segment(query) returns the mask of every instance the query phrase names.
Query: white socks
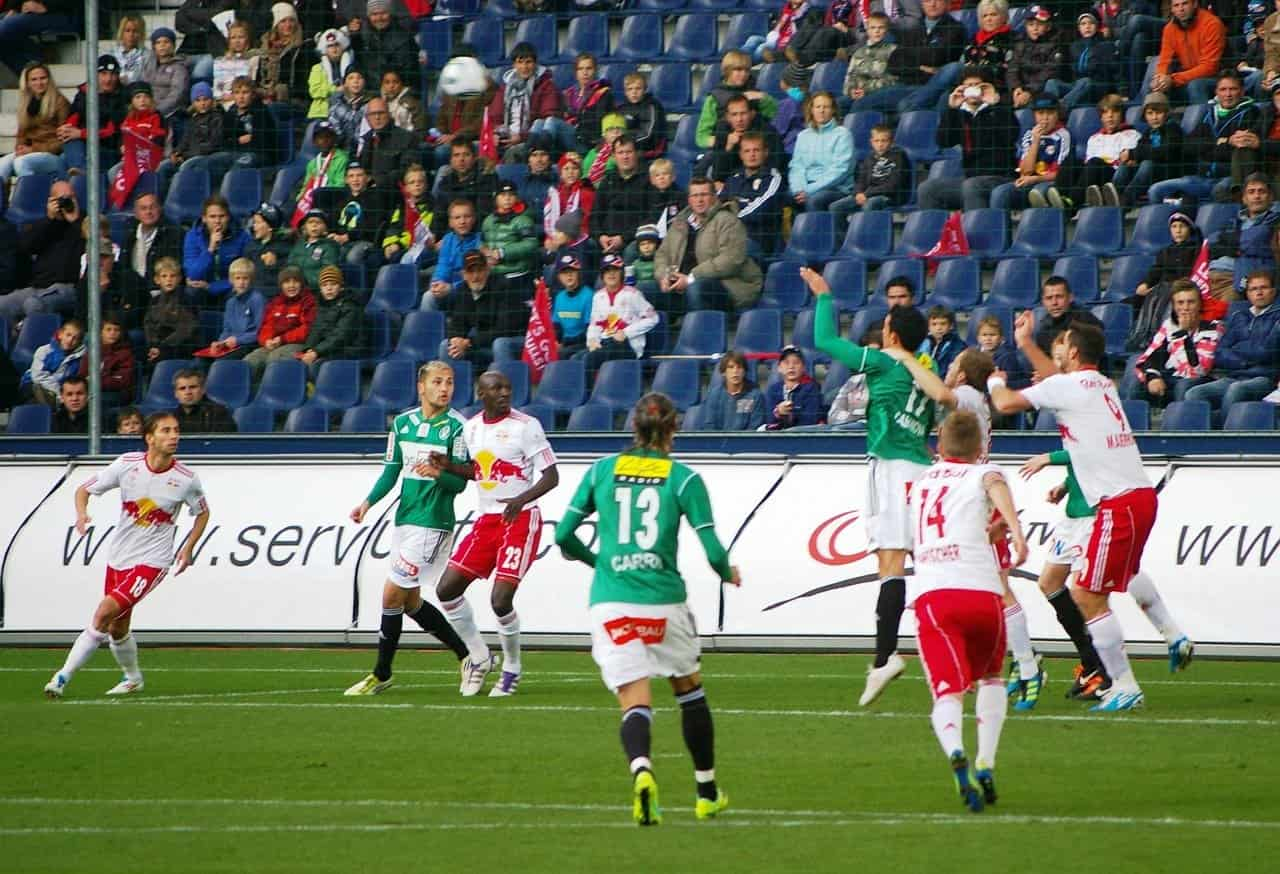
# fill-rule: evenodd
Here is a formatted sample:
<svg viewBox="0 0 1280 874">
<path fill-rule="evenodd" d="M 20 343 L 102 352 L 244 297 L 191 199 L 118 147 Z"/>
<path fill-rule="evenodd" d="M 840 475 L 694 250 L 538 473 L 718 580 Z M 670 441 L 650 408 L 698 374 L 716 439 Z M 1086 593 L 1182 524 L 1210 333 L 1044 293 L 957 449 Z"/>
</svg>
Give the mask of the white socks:
<svg viewBox="0 0 1280 874">
<path fill-rule="evenodd" d="M 1164 638 L 1167 644 L 1172 644 L 1185 635 L 1166 607 L 1150 576 L 1144 572 L 1139 572 L 1129 583 L 1128 590 L 1147 617 Z"/>
<path fill-rule="evenodd" d="M 1107 611 L 1087 622 L 1087 627 L 1101 661 L 1115 688 L 1128 692 L 1139 691 L 1139 687 L 1131 669 L 1124 647 L 1124 632 L 1118 620 L 1111 611 Z"/>
<path fill-rule="evenodd" d="M 472 610 L 464 595 L 452 601 L 442 602 L 443 609 L 453 627 L 468 648 L 470 657 L 473 662 L 480 662 L 489 659 L 489 650 L 477 628 Z"/>
<path fill-rule="evenodd" d="M 520 647 L 519 637 L 520 626 L 517 612 L 513 609 L 509 614 L 497 617 L 499 637 L 503 654 L 503 671 L 517 674 L 521 674 Z"/>
<path fill-rule="evenodd" d="M 142 681 L 142 675 L 138 666 L 138 650 L 136 640 L 130 633 L 120 640 L 111 639 L 110 644 L 110 649 L 117 662 L 123 670 L 126 677 L 129 681 L 136 683 Z"/>
<path fill-rule="evenodd" d="M 959 695 L 948 694 L 935 699 L 931 717 L 934 732 L 946 756 L 950 756 L 954 752 L 963 750 L 962 722 L 963 718 L 963 698 Z"/>
<path fill-rule="evenodd" d="M 77 671 L 86 664 L 101 645 L 109 639 L 109 634 L 97 631 L 91 627 L 85 629 L 77 638 L 72 647 L 62 668 L 59 672 L 64 675 L 67 680 Z"/>
<path fill-rule="evenodd" d="M 1007 711 L 1007 696 L 1003 684 L 981 682 L 978 686 L 976 697 L 975 712 L 977 720 L 978 746 L 976 765 L 981 769 L 994 768 L 1000 738 Z"/>
<path fill-rule="evenodd" d="M 1019 604 L 1015 603 L 1004 608 L 1004 614 L 1009 648 L 1018 664 L 1020 679 L 1027 680 L 1034 678 L 1039 670 L 1031 644 L 1026 617 Z"/>
</svg>

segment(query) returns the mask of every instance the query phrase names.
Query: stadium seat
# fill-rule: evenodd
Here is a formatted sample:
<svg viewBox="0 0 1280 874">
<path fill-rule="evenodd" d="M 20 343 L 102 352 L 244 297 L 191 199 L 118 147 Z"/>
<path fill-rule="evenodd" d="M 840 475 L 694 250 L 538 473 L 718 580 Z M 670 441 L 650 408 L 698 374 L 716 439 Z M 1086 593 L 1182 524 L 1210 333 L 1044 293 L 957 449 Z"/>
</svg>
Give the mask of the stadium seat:
<svg viewBox="0 0 1280 874">
<path fill-rule="evenodd" d="M 1039 431 L 1056 431 L 1058 428 L 1055 415 L 1052 410 L 1044 409 L 1040 409 L 1035 420 L 1034 430 Z"/>
<path fill-rule="evenodd" d="M 1154 255 L 1171 244 L 1171 237 L 1168 225 L 1169 218 L 1175 210 L 1173 206 L 1166 204 L 1150 204 L 1140 209 L 1134 225 L 1132 236 L 1123 254 L 1145 254 Z"/>
<path fill-rule="evenodd" d="M 843 124 L 850 132 L 853 139 L 855 161 L 860 161 L 872 152 L 869 140 L 871 128 L 883 122 L 884 116 L 878 111 L 868 110 L 859 112 L 852 112 L 845 116 Z"/>
<path fill-rule="evenodd" d="M 659 311 L 657 324 L 645 335 L 645 353 L 649 356 L 668 353 L 670 341 L 669 324 L 669 317 L 667 313 Z M 656 366 L 656 362 L 643 358 L 642 363 L 647 367 Z"/>
<path fill-rule="evenodd" d="M 809 90 L 812 94 L 821 91 L 827 91 L 839 98 L 843 93 L 843 84 L 847 69 L 847 62 L 834 60 L 819 63 L 814 67 Z"/>
<path fill-rule="evenodd" d="M 414 362 L 402 360 L 390 360 L 379 363 L 375 368 L 364 404 L 375 406 L 385 410 L 396 411 L 408 408 L 416 403 L 416 367 Z"/>
<path fill-rule="evenodd" d="M 925 303 L 928 308 L 937 305 L 945 306 L 953 311 L 965 311 L 976 305 L 981 296 L 981 265 L 978 259 L 970 257 L 962 257 L 943 260 L 939 265 L 932 282 L 932 292 Z"/>
<path fill-rule="evenodd" d="M 1110 302 L 1119 302 L 1135 293 L 1137 285 L 1140 284 L 1154 262 L 1153 255 L 1127 255 L 1113 259 L 1104 299 Z"/>
<path fill-rule="evenodd" d="M 1208 111 L 1209 107 L 1207 103 L 1198 103 L 1187 106 L 1181 118 L 1181 123 L 1184 133 L 1188 136 L 1192 135 Z"/>
<path fill-rule="evenodd" d="M 387 264 L 379 269 L 370 300 L 366 309 L 380 309 L 404 315 L 415 309 L 419 302 L 418 274 L 416 264 Z"/>
<path fill-rule="evenodd" d="M 275 412 L 269 408 L 247 405 L 234 410 L 232 414 L 239 433 L 271 433 L 274 429 Z"/>
<path fill-rule="evenodd" d="M 208 397 L 232 410 L 248 404 L 251 393 L 251 369 L 245 361 L 238 359 L 222 358 L 213 362 L 206 377 L 205 391 Z"/>
<path fill-rule="evenodd" d="M 581 360 L 571 359 L 555 361 L 548 364 L 543 373 L 543 377 L 534 394 L 534 401 L 547 405 L 556 413 L 567 413 L 583 402 L 586 393 L 584 364 Z"/>
<path fill-rule="evenodd" d="M 1121 207 L 1100 206 L 1083 208 L 1077 212 L 1075 229 L 1072 239 L 1066 250 L 1067 255 L 1092 255 L 1098 257 L 1111 257 L 1123 249 L 1124 244 L 1123 211 Z"/>
<path fill-rule="evenodd" d="M 776 353 L 782 348 L 782 314 L 780 310 L 769 308 L 756 308 L 742 313 L 734 336 L 733 349 L 744 354 L 755 353 Z"/>
<path fill-rule="evenodd" d="M 360 369 L 359 362 L 354 360 L 329 360 L 322 363 L 314 383 L 314 392 L 304 406 L 320 408 L 328 415 L 340 413 L 344 410 L 359 404 L 360 388 Z"/>
<path fill-rule="evenodd" d="M 463 17 L 471 17 L 476 15 L 480 12 L 481 0 L 439 0 L 434 9 L 435 13 L 442 16 Z"/>
<path fill-rule="evenodd" d="M 781 257 L 787 261 L 811 263 L 825 262 L 836 249 L 836 236 L 834 215 L 829 212 L 804 212 L 795 216 L 792 226 L 790 239 Z M 886 212 L 885 216 L 890 219 L 892 214 Z M 874 215 L 877 213 L 864 213 L 859 215 Z"/>
<path fill-rule="evenodd" d="M 9 320 L 0 315 L 0 354 L 7 355 L 10 350 L 11 330 Z"/>
<path fill-rule="evenodd" d="M 707 310 L 694 310 L 685 314 L 672 354 L 679 355 L 709 356 L 725 352 L 726 346 L 726 318 L 723 312 Z"/>
<path fill-rule="evenodd" d="M 970 313 L 964 342 L 972 346 L 977 346 L 977 339 L 978 323 L 985 318 L 991 316 L 1000 320 L 1003 335 L 1007 344 L 1013 345 L 1013 311 L 1007 307 L 995 305 L 982 305 L 974 308 Z"/>
<path fill-rule="evenodd" d="M 857 212 L 851 216 L 843 243 L 838 252 L 838 257 L 847 258 L 858 258 L 867 261 L 880 261 L 890 257 L 893 241 L 892 211 L 887 210 Z"/>
<path fill-rule="evenodd" d="M 823 275 L 832 291 L 833 302 L 841 311 L 853 311 L 865 305 L 867 300 L 866 277 L 866 266 L 861 260 L 852 259 L 829 262 L 823 270 Z"/>
<path fill-rule="evenodd" d="M 1144 400 L 1122 400 L 1121 404 L 1131 430 L 1136 431 L 1150 431 L 1150 404 Z"/>
<path fill-rule="evenodd" d="M 699 109 L 704 102 L 706 97 L 721 80 L 721 71 L 718 64 L 711 64 L 706 67 L 698 83 L 696 91 L 693 96 L 693 102 Z"/>
<path fill-rule="evenodd" d="M 508 360 L 500 362 L 495 362 L 490 369 L 503 373 L 510 381 L 512 392 L 511 404 L 515 407 L 522 407 L 530 401 L 531 377 L 529 366 L 522 360 Z"/>
<path fill-rule="evenodd" d="M 157 362 L 148 380 L 146 393 L 137 405 L 146 413 L 176 408 L 176 403 L 173 385 L 174 378 L 180 370 L 195 367 L 195 363 L 187 359 L 170 359 Z"/>
<path fill-rule="evenodd" d="M 296 159 L 280 166 L 276 173 L 268 199 L 270 203 L 284 210 L 288 207 L 291 211 L 294 196 L 305 174 L 306 162 L 300 159 Z M 291 216 L 286 212 L 286 219 Z"/>
<path fill-rule="evenodd" d="M 1015 116 L 1019 124 L 1019 138 L 1035 125 L 1034 111 L 1029 108 L 1015 110 Z"/>
<path fill-rule="evenodd" d="M 532 45 L 536 51 L 539 64 L 547 64 L 556 63 L 560 58 L 557 42 L 557 27 L 555 15 L 550 14 L 528 16 L 520 20 L 515 31 L 513 45 L 526 42 Z"/>
<path fill-rule="evenodd" d="M 740 4 L 740 0 L 689 0 L 689 8 L 715 10 L 733 15 Z M 731 44 L 726 46 L 726 51 L 730 48 L 737 48 L 741 44 Z M 761 32 L 767 32 L 767 28 Z"/>
<path fill-rule="evenodd" d="M 959 177 L 963 176 L 963 162 L 960 152 L 956 149 L 949 149 L 942 152 L 938 159 L 930 163 L 927 176 L 928 180 Z"/>
<path fill-rule="evenodd" d="M 680 431 L 685 432 L 702 430 L 703 410 L 701 404 L 696 404 L 689 407 L 686 411 L 679 427 Z"/>
<path fill-rule="evenodd" d="M 908 214 L 901 236 L 893 251 L 894 257 L 905 257 L 922 256 L 933 248 L 938 242 L 942 229 L 950 214 L 947 210 L 937 209 L 921 209 Z"/>
<path fill-rule="evenodd" d="M 803 349 L 808 357 L 813 358 L 818 356 L 814 336 L 815 332 L 814 328 L 816 315 L 816 309 L 811 308 L 802 311 L 797 314 L 792 330 L 790 343 Z"/>
<path fill-rule="evenodd" d="M 16 405 L 11 409 L 7 426 L 6 433 L 10 435 L 43 435 L 50 433 L 52 422 L 52 409 L 44 404 L 34 403 Z"/>
<path fill-rule="evenodd" d="M 204 170 L 188 170 L 176 173 L 173 177 L 164 203 L 164 215 L 168 220 L 177 224 L 190 225 L 200 220 L 203 202 L 209 197 L 211 190 L 209 173 Z"/>
<path fill-rule="evenodd" d="M 1056 257 L 1062 250 L 1064 241 L 1064 211 L 1049 206 L 1048 208 L 1031 208 L 1023 210 L 1012 241 L 1008 249 L 1008 254 L 1044 258 Z"/>
<path fill-rule="evenodd" d="M 762 65 L 757 76 L 757 88 L 764 93 L 780 97 L 784 92 L 782 78 L 788 66 L 787 62 L 777 62 Z"/>
<path fill-rule="evenodd" d="M 592 432 L 613 431 L 614 411 L 606 404 L 594 401 L 590 401 L 574 408 L 570 413 L 566 431 Z"/>
<path fill-rule="evenodd" d="M 262 176 L 257 168 L 232 168 L 222 179 L 220 191 L 223 197 L 227 199 L 232 217 L 237 222 L 244 222 L 262 204 Z"/>
<path fill-rule="evenodd" d="M 520 409 L 521 412 L 538 420 L 545 433 L 550 433 L 556 430 L 556 412 L 549 404 L 534 402 L 530 402 Z"/>
<path fill-rule="evenodd" d="M 912 162 L 927 162 L 935 160 L 941 155 L 937 140 L 937 134 L 939 123 L 939 116 L 936 110 L 917 110 L 903 113 L 899 118 L 894 139 L 894 143 L 905 151 Z"/>
<path fill-rule="evenodd" d="M 1255 402 L 1238 402 L 1231 405 L 1222 428 L 1226 431 L 1270 431 L 1276 429 L 1277 406 L 1269 403 L 1259 401 Z"/>
<path fill-rule="evenodd" d="M 29 369 L 37 348 L 53 341 L 54 334 L 61 325 L 61 317 L 53 313 L 37 313 L 26 316 L 22 321 L 21 329 L 10 353 L 10 358 L 19 374 Z"/>
<path fill-rule="evenodd" d="M 599 67 L 598 77 L 609 82 L 615 99 L 615 104 L 621 101 L 625 86 L 625 76 L 637 69 L 636 64 L 631 62 L 619 62 L 615 61 Z"/>
<path fill-rule="evenodd" d="M 387 410 L 378 405 L 365 405 L 353 406 L 343 413 L 340 429 L 342 433 L 384 433 L 387 428 Z"/>
<path fill-rule="evenodd" d="M 316 156 L 320 151 L 313 141 L 315 127 L 320 123 L 318 119 L 309 122 L 304 130 L 302 140 L 298 149 L 297 157 L 307 160 L 308 162 Z"/>
<path fill-rule="evenodd" d="M 495 25 L 491 20 L 477 19 L 466 23 L 461 41 L 471 45 L 475 50 L 477 58 L 487 67 L 499 67 L 505 60 L 504 37 L 503 28 Z"/>
<path fill-rule="evenodd" d="M 1038 303 L 1040 295 L 1039 263 L 1033 258 L 1003 258 L 997 264 L 990 288 L 990 293 L 986 302 L 990 305 L 996 305 L 1018 309 L 1034 307 Z"/>
<path fill-rule="evenodd" d="M 580 53 L 589 53 L 595 56 L 598 62 L 609 56 L 608 33 L 608 17 L 604 15 L 586 15 L 576 15 L 570 22 L 563 45 L 562 56 L 567 60 L 575 58 Z"/>
<path fill-rule="evenodd" d="M 699 363 L 692 360 L 663 360 L 658 366 L 652 382 L 652 390 L 667 395 L 679 411 L 685 411 L 699 401 L 701 381 Z"/>
<path fill-rule="evenodd" d="M 679 10 L 685 8 L 688 4 L 688 0 L 639 0 L 636 7 L 641 10 L 664 12 L 669 12 Z"/>
<path fill-rule="evenodd" d="M 729 25 L 723 40 L 723 45 L 726 51 L 730 49 L 739 48 L 744 44 L 749 36 L 767 34 L 770 29 L 769 14 L 765 12 L 751 11 L 745 11 L 730 15 Z M 718 73 L 720 65 L 714 64 L 707 69 L 715 69 Z M 736 5 L 736 0 L 729 1 Z M 695 7 L 699 4 L 695 2 Z"/>
<path fill-rule="evenodd" d="M 777 309 L 793 314 L 804 308 L 807 303 L 809 295 L 807 287 L 800 276 L 797 263 L 793 261 L 777 261 L 769 265 L 765 278 L 763 290 L 758 306 Z M 836 264 L 841 262 L 830 262 L 828 269 Z"/>
<path fill-rule="evenodd" d="M 625 412 L 633 408 L 641 395 L 643 387 L 641 363 L 637 360 L 611 360 L 604 363 L 598 371 L 588 401 L 603 404 L 617 412 Z"/>
<path fill-rule="evenodd" d="M 1202 233 L 1205 239 L 1210 239 L 1216 234 L 1233 223 L 1237 216 L 1240 208 L 1236 202 L 1230 203 L 1205 203 L 1200 206 L 1195 217 L 1196 224 Z"/>
<path fill-rule="evenodd" d="M 719 57 L 717 31 L 717 17 L 713 12 L 678 15 L 672 36 L 664 54 L 665 60 L 681 62 L 718 62 Z"/>
<path fill-rule="evenodd" d="M 823 405 L 829 408 L 839 390 L 850 377 L 850 370 L 844 365 L 837 362 L 828 366 L 821 386 Z"/>
<path fill-rule="evenodd" d="M 437 311 L 419 311 L 406 313 L 395 348 L 390 354 L 389 358 L 409 360 L 416 366 L 436 358 L 441 343 L 445 338 L 445 322 L 444 313 Z"/>
<path fill-rule="evenodd" d="M 452 21 L 445 19 L 432 19 L 421 20 L 418 24 L 418 44 L 427 57 L 426 69 L 438 70 L 443 67 L 453 50 L 453 36 Z M 497 5 L 495 0 L 491 0 L 490 5 Z M 424 88 L 420 93 L 427 93 Z"/>
<path fill-rule="evenodd" d="M 690 66 L 684 63 L 656 65 L 649 77 L 648 89 L 668 112 L 679 112 L 693 109 L 691 94 L 691 73 Z M 616 102 L 621 102 L 621 98 L 616 98 Z"/>
<path fill-rule="evenodd" d="M 987 259 L 997 258 L 1003 254 L 1009 245 L 1009 224 L 1008 213 L 1004 210 L 987 208 L 965 211 L 962 220 L 962 224 L 969 247 L 971 256 Z"/>
<path fill-rule="evenodd" d="M 307 369 L 303 362 L 296 360 L 277 360 L 269 363 L 263 374 L 257 393 L 251 405 L 265 408 L 275 411 L 286 411 L 302 405 L 306 398 Z"/>
<path fill-rule="evenodd" d="M 625 60 L 639 62 L 648 62 L 663 55 L 662 17 L 652 15 L 631 15 L 626 18 L 612 56 L 616 60 Z"/>
<path fill-rule="evenodd" d="M 1211 419 L 1211 409 L 1209 403 L 1205 401 L 1176 401 L 1169 404 L 1165 411 L 1161 424 L 1161 429 L 1165 431 L 1210 431 Z"/>
<path fill-rule="evenodd" d="M 1133 310 L 1128 304 L 1109 303 L 1091 307 L 1093 314 L 1102 322 L 1106 343 L 1107 355 L 1122 356 L 1126 354 L 1126 341 L 1133 321 Z"/>
<path fill-rule="evenodd" d="M 1071 255 L 1059 258 L 1055 261 L 1051 274 L 1066 278 L 1075 300 L 1086 304 L 1099 298 L 1099 274 L 1097 257 L 1085 255 Z"/>
<path fill-rule="evenodd" d="M 75 197 L 82 213 L 88 210 L 88 177 L 87 172 L 71 176 L 69 180 L 72 186 Z M 106 196 L 107 190 L 105 173 L 99 175 L 101 185 L 98 190 L 100 207 L 106 212 L 107 201 Z"/>
<path fill-rule="evenodd" d="M 882 303 L 872 303 L 854 313 L 848 332 L 846 336 L 853 342 L 858 343 L 869 329 L 875 327 L 880 327 L 889 311 Z"/>
<path fill-rule="evenodd" d="M 319 407 L 307 405 L 291 410 L 287 415 L 284 427 L 285 433 L 326 433 L 329 429 L 329 415 L 327 411 Z"/>
<path fill-rule="evenodd" d="M 446 359 L 446 363 L 454 370 L 454 392 L 451 407 L 458 409 L 471 405 L 475 401 L 474 386 L 473 363 L 467 360 L 453 359 Z M 416 370 L 415 372 L 415 395 L 416 393 Z"/>
<path fill-rule="evenodd" d="M 1083 162 L 1086 158 L 1088 139 L 1102 128 L 1099 112 L 1094 105 L 1075 107 L 1070 113 L 1067 120 L 1067 127 L 1071 137 L 1074 155 L 1077 161 Z"/>
<path fill-rule="evenodd" d="M 53 174 L 35 174 L 26 176 L 19 176 L 14 179 L 13 187 L 6 211 L 6 218 L 16 225 L 32 223 L 45 218 L 47 214 L 46 209 L 50 188 L 57 177 Z"/>
<path fill-rule="evenodd" d="M 691 167 L 701 152 L 696 143 L 696 137 L 697 115 L 692 113 L 682 117 L 676 125 L 675 134 L 669 145 L 667 157 L 678 167 Z"/>
<path fill-rule="evenodd" d="M 911 281 L 917 301 L 923 299 L 925 287 L 925 265 L 923 259 L 891 259 L 882 263 L 878 269 L 874 292 L 870 301 L 887 308 L 885 293 L 888 283 L 899 276 Z"/>
</svg>

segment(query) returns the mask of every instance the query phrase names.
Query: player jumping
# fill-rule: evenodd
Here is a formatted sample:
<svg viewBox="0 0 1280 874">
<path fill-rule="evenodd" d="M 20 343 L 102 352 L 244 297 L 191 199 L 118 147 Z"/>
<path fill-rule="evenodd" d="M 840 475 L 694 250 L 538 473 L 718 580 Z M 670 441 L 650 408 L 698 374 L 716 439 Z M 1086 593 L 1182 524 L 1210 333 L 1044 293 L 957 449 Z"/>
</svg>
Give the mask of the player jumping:
<svg viewBox="0 0 1280 874">
<path fill-rule="evenodd" d="M 934 701 L 931 718 L 935 734 L 950 763 L 963 804 L 976 813 L 997 800 L 993 769 L 1008 704 L 1001 673 L 1005 648 L 1005 626 L 999 563 L 991 546 L 988 529 L 992 508 L 1007 521 L 1012 541 L 1012 567 L 1026 559 L 1027 547 L 1005 477 L 997 465 L 976 463 L 983 453 L 983 435 L 977 416 L 958 410 L 945 419 L 939 433 L 940 460 L 916 480 L 909 503 L 916 530 L 910 596 L 917 618 L 919 651 Z M 978 745 L 974 771 L 971 775 L 963 743 L 963 696 L 975 682 Z"/>
<path fill-rule="evenodd" d="M 390 573 L 384 585 L 377 661 L 372 673 L 346 690 L 347 697 L 377 694 L 392 685 L 392 668 L 406 612 L 424 630 L 438 637 L 459 658 L 464 682 L 475 663 L 488 664 L 488 649 L 471 653 L 440 611 L 421 597 L 421 579 L 433 585 L 445 568 L 456 520 L 454 507 L 455 497 L 466 488 L 466 480 L 429 462 L 431 452 L 441 452 L 460 464 L 469 459 L 462 431 L 465 419 L 449 407 L 454 391 L 454 370 L 443 361 L 432 361 L 419 368 L 417 386 L 421 407 L 396 416 L 389 432 L 382 473 L 365 500 L 350 513 L 351 520 L 360 525 L 371 507 L 385 497 L 404 473 L 395 520 Z"/>
<path fill-rule="evenodd" d="M 110 544 L 104 594 L 88 627 L 77 637 L 63 666 L 43 688 L 47 698 L 60 699 L 73 674 L 85 665 L 100 646 L 109 640 L 111 652 L 125 673 L 123 679 L 105 694 L 114 696 L 130 694 L 144 689 L 144 678 L 138 666 L 137 642 L 130 633 L 132 609 L 163 580 L 171 564 L 178 576 L 191 565 L 194 546 L 199 542 L 211 516 L 197 475 L 175 459 L 180 436 L 178 420 L 170 411 L 149 415 L 142 426 L 146 452 L 125 453 L 110 464 L 103 472 L 82 484 L 75 492 L 76 531 L 84 537 L 91 522 L 87 512 L 90 495 L 101 495 L 114 488 L 121 490 L 122 510 Z M 177 515 L 184 504 L 195 517 L 194 526 L 174 558 Z"/>
<path fill-rule="evenodd" d="M 661 820 L 658 791 L 651 764 L 651 677 L 668 677 L 681 710 L 684 740 L 694 762 L 696 790 L 695 814 L 698 819 L 712 818 L 728 806 L 728 797 L 715 783 L 713 721 L 701 682 L 699 641 L 684 582 L 677 568 L 678 534 L 682 515 L 688 519 L 721 581 L 739 586 L 740 577 L 715 533 L 711 504 L 700 475 L 670 457 L 676 425 L 676 408 L 666 396 L 652 392 L 638 401 L 634 415 L 635 444 L 623 453 L 598 460 L 586 474 L 556 530 L 556 541 L 566 557 L 595 567 L 590 593 L 591 650 L 606 685 L 617 696 L 622 713 L 620 735 L 632 776 L 634 820 L 641 825 L 657 825 Z M 579 524 L 598 512 L 599 552 L 594 554 L 575 534 Z"/>
<path fill-rule="evenodd" d="M 494 575 L 491 597 L 503 653 L 502 675 L 489 697 L 505 697 L 516 693 L 521 675 L 519 620 L 513 604 L 516 590 L 538 552 L 543 518 L 535 502 L 559 483 L 556 458 L 537 419 L 512 409 L 510 380 L 498 371 L 488 371 L 479 376 L 477 392 L 484 409 L 465 423 L 463 431 L 472 464 L 463 467 L 441 453 L 432 453 L 428 462 L 442 470 L 450 470 L 467 479 L 475 479 L 479 496 L 479 517 L 455 551 L 436 591 L 451 623 L 473 654 L 462 684 L 463 695 L 477 695 L 494 665 L 479 632 L 464 593 L 473 580 Z M 487 654 L 482 662 L 475 659 L 478 651 Z"/>
</svg>

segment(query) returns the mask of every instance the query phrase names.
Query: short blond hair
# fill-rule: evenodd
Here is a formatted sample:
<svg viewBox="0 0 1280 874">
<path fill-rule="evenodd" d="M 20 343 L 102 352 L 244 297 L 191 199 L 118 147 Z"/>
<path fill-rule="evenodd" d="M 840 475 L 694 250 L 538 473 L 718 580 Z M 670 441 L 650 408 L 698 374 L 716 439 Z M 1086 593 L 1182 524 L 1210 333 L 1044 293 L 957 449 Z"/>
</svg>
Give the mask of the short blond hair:
<svg viewBox="0 0 1280 874">
<path fill-rule="evenodd" d="M 623 78 L 624 87 L 635 82 L 639 82 L 643 86 L 647 87 L 647 77 L 642 73 L 637 71 L 633 71 L 626 74 Z"/>
<path fill-rule="evenodd" d="M 744 67 L 749 71 L 752 65 L 752 57 L 745 52 L 738 50 L 732 50 L 725 53 L 721 60 L 721 73 L 724 77 L 732 68 L 739 67 Z"/>
<path fill-rule="evenodd" d="M 664 158 L 659 158 L 650 163 L 649 168 L 649 174 L 652 175 L 655 173 L 665 173 L 674 176 L 674 165 L 671 160 Z"/>
<path fill-rule="evenodd" d="M 244 257 L 239 257 L 232 261 L 228 268 L 228 275 L 247 273 L 251 278 L 255 275 L 256 271 L 255 265 L 251 259 Z"/>
<path fill-rule="evenodd" d="M 947 457 L 969 460 L 974 460 L 981 454 L 983 446 L 983 436 L 977 415 L 967 410 L 957 410 L 950 413 L 943 422 L 939 430 L 939 451 Z"/>
<path fill-rule="evenodd" d="M 154 267 L 154 275 L 158 277 L 163 272 L 175 272 L 181 275 L 181 265 L 175 258 L 169 257 L 162 257 L 157 260 Z"/>
<path fill-rule="evenodd" d="M 435 359 L 420 366 L 417 375 L 417 382 L 421 383 L 426 381 L 426 380 L 432 372 L 446 373 L 452 377 L 454 374 L 454 370 L 449 364 L 442 360 Z"/>
</svg>

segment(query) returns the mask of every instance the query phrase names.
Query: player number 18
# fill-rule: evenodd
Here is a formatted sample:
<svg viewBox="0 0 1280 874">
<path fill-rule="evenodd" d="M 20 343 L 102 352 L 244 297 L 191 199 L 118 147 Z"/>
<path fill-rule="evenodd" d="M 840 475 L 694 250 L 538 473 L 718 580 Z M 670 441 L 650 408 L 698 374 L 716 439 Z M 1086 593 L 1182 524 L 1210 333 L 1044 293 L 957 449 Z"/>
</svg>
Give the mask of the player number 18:
<svg viewBox="0 0 1280 874">
<path fill-rule="evenodd" d="M 636 545 L 642 549 L 649 550 L 657 543 L 658 529 L 657 519 L 660 507 L 660 496 L 657 489 L 650 486 L 635 492 L 629 487 L 618 487 L 615 491 L 615 497 L 618 507 L 618 543 L 623 544 L 630 543 L 632 536 L 632 497 L 634 493 L 635 509 L 640 512 L 634 537 Z"/>
</svg>

